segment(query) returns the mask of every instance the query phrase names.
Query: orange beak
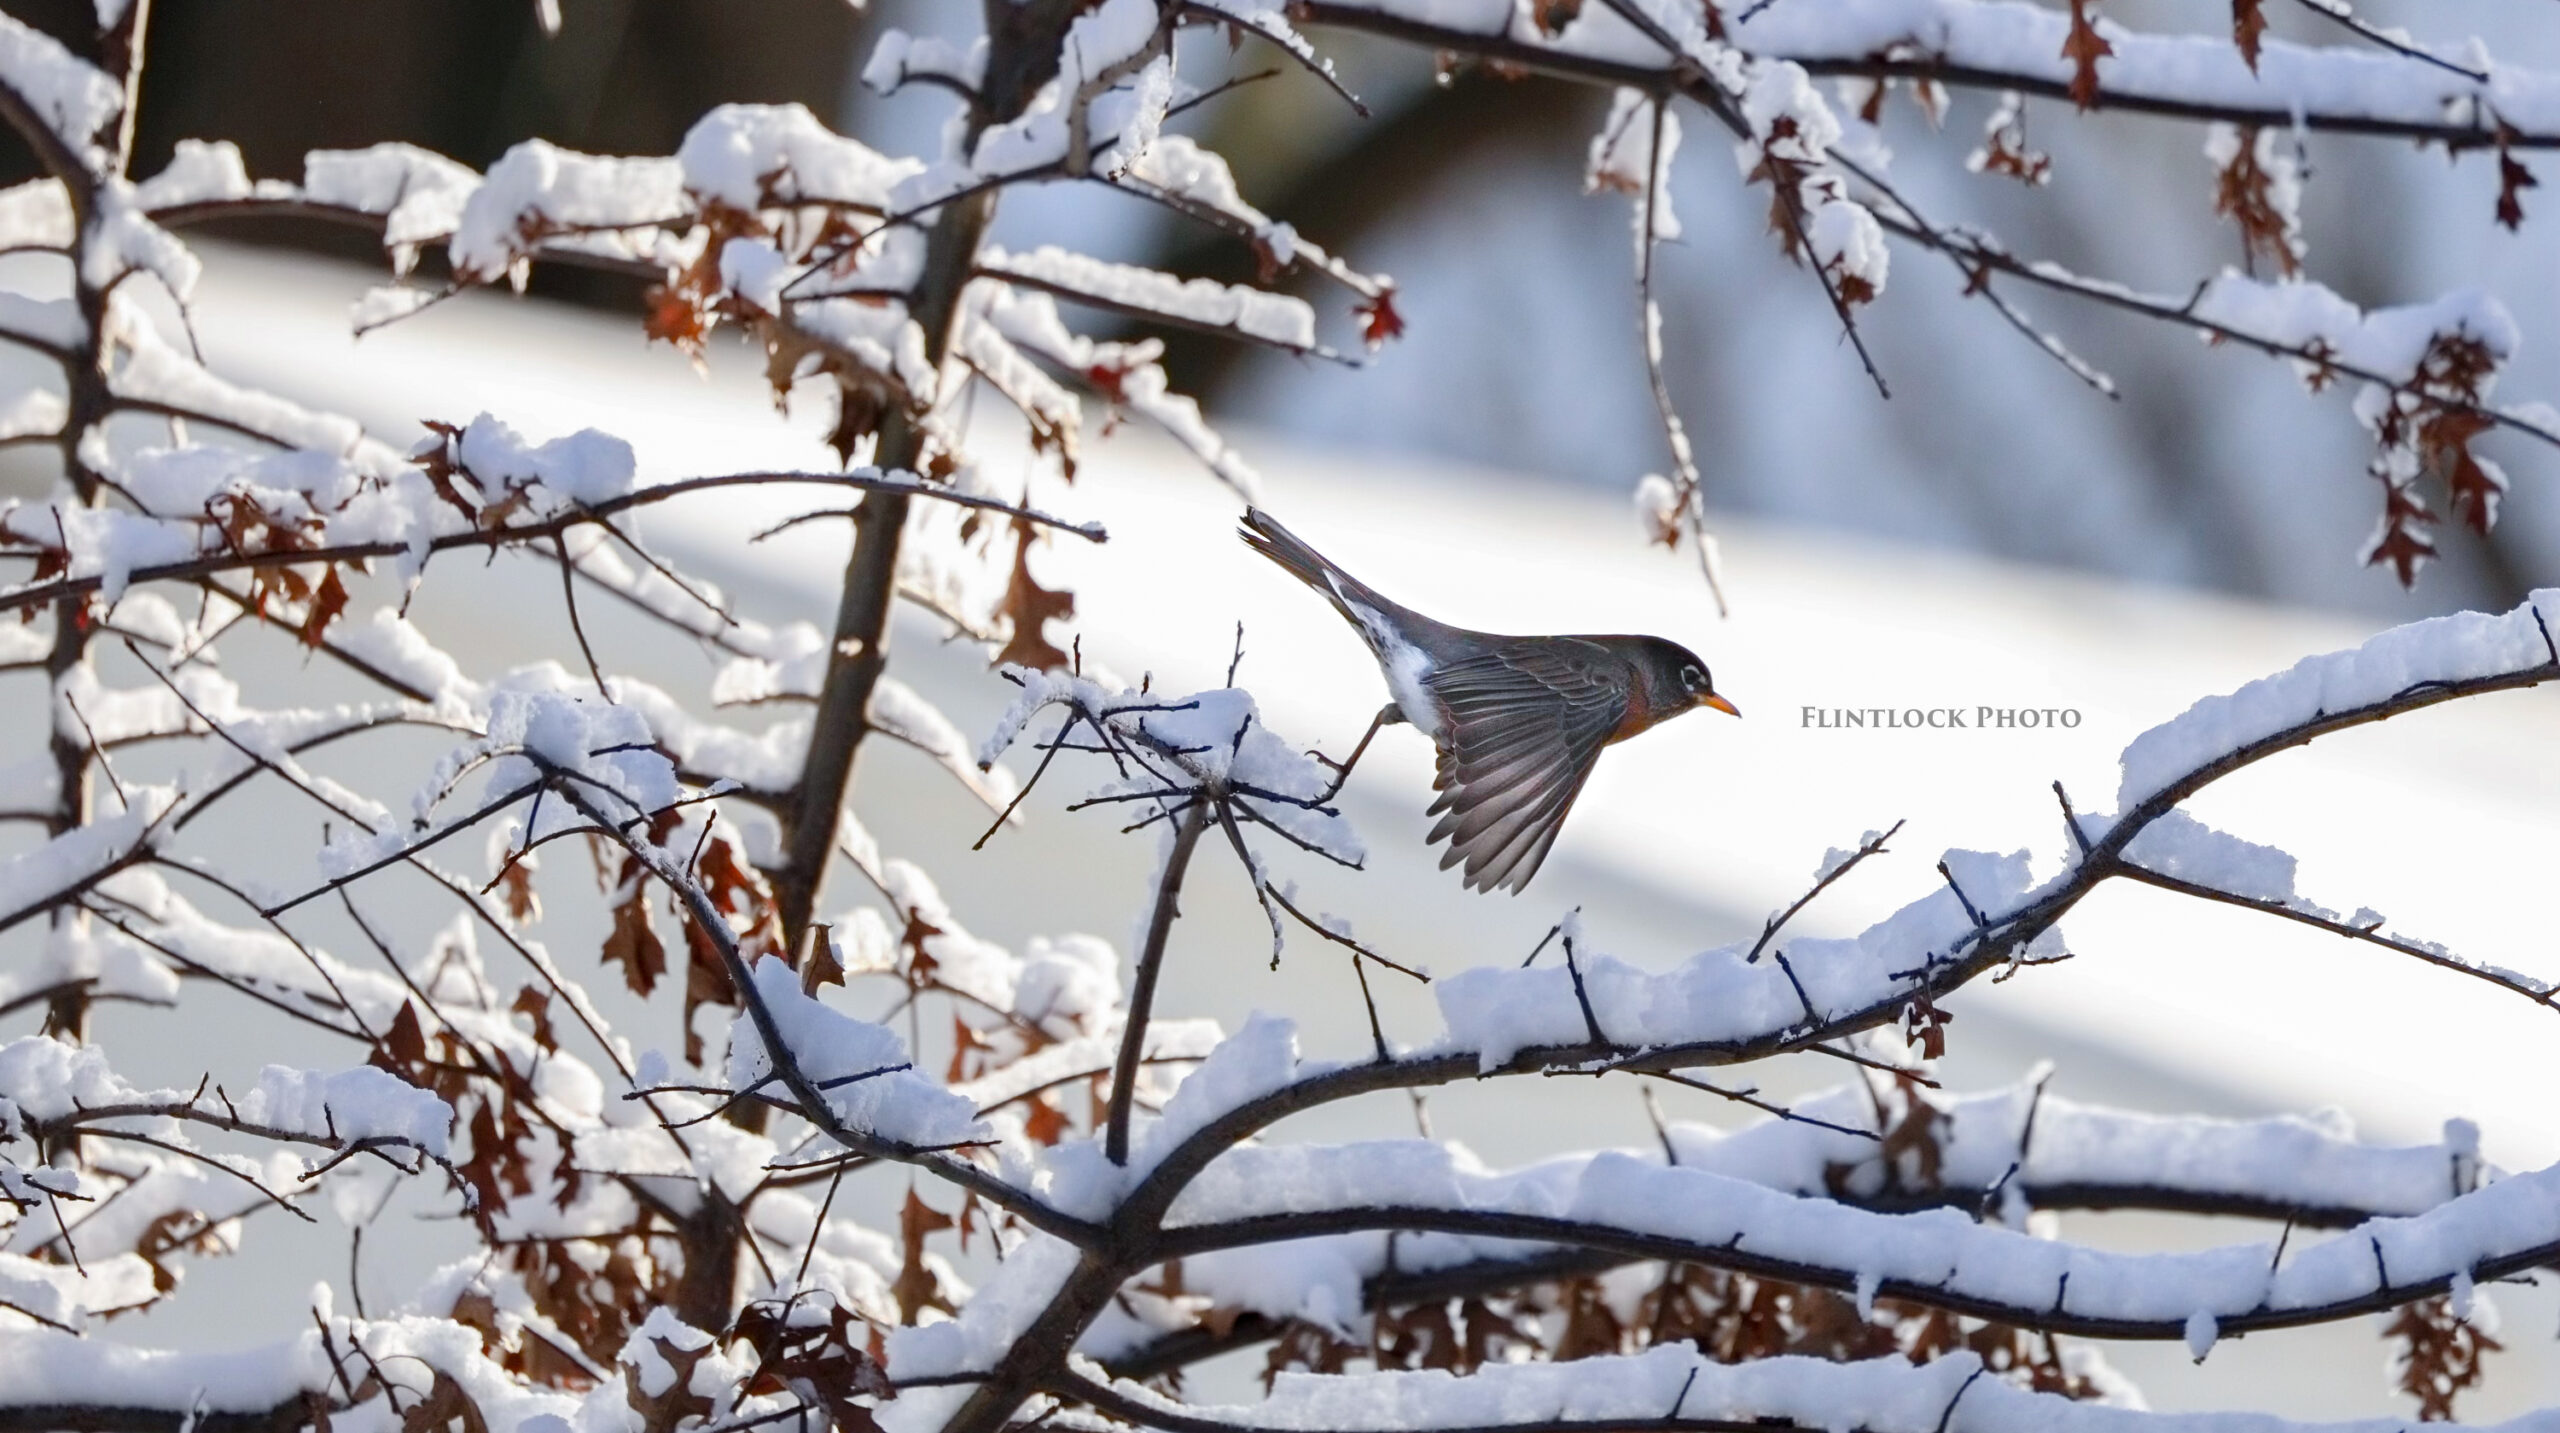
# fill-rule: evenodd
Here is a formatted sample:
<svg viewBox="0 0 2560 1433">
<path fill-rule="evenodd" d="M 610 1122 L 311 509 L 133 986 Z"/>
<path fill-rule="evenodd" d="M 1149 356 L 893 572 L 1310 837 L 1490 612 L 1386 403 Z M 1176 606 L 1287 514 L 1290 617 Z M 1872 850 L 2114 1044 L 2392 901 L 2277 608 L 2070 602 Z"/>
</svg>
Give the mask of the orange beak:
<svg viewBox="0 0 2560 1433">
<path fill-rule="evenodd" d="M 1717 710 L 1738 718 L 1742 715 L 1737 707 L 1723 696 L 1711 692 L 1702 696 L 1698 700 L 1697 704 Z"/>
</svg>

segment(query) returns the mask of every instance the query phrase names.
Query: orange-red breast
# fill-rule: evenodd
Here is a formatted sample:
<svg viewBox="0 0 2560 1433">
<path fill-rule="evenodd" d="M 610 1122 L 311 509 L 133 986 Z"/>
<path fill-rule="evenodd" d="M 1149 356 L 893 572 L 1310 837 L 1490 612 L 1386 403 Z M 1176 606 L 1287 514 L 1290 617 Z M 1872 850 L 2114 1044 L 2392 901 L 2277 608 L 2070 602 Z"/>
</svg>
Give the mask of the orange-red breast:
<svg viewBox="0 0 2560 1433">
<path fill-rule="evenodd" d="M 1446 625 L 1390 601 L 1325 558 L 1264 512 L 1248 509 L 1242 534 L 1246 543 L 1322 594 L 1357 629 L 1379 663 L 1393 699 L 1376 724 L 1405 720 L 1433 738 L 1438 750 L 1431 842 L 1450 841 L 1441 868 L 1464 863 L 1463 880 L 1470 888 L 1522 890 L 1536 873 L 1604 747 L 1700 706 L 1739 716 L 1736 706 L 1714 691 L 1706 664 L 1688 649 L 1662 638 L 1639 635 L 1500 636 Z"/>
</svg>

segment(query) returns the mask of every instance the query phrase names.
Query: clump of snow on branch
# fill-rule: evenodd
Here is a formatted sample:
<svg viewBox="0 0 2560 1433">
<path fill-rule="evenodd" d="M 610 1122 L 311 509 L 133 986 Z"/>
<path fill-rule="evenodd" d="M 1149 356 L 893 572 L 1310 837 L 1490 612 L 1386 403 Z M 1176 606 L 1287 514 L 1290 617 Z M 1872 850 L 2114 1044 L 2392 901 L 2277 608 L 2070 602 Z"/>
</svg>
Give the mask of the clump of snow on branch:
<svg viewBox="0 0 2560 1433">
<path fill-rule="evenodd" d="M 903 1041 L 889 1029 L 836 1011 L 801 990 L 799 974 L 782 961 L 768 958 L 754 967 L 755 998 L 770 1015 L 791 1061 L 807 1081 L 822 1092 L 838 1120 L 854 1133 L 886 1142 L 917 1147 L 947 1146 L 985 1137 L 972 1104 L 912 1071 Z M 732 1087 L 743 1092 L 780 1079 L 780 1071 L 754 1018 L 742 1014 L 732 1027 L 726 1070 Z"/>
<path fill-rule="evenodd" d="M 1441 980 L 1434 988 L 1452 1045 L 1474 1053 L 1485 1071 L 1499 1068 L 1523 1050 L 1607 1042 L 1634 1047 L 1696 1044 L 1743 1038 L 1887 1001 L 1933 963 L 1951 960 L 1982 931 L 1968 907 L 1992 916 L 2030 900 L 2036 888 L 2025 852 L 2005 856 L 1959 851 L 1946 855 L 1954 885 L 1931 892 L 1853 938 L 1799 938 L 1789 943 L 1786 963 L 1746 960 L 1748 941 L 1707 952 L 1666 972 L 1649 971 L 1586 947 L 1528 969 L 1477 968 Z M 2048 931 L 2027 954 L 2039 955 L 2060 949 L 2059 935 Z"/>
<path fill-rule="evenodd" d="M 1037 673 L 1015 668 L 1007 671 L 1023 688 L 978 750 L 980 762 L 990 762 L 1014 745 L 1038 713 L 1053 706 L 1106 730 L 1139 760 L 1137 779 L 1113 778 L 1095 792 L 1101 796 L 1155 789 L 1211 788 L 1246 798 L 1261 819 L 1341 863 L 1358 864 L 1366 854 L 1356 834 L 1339 814 L 1315 803 L 1334 786 L 1331 770 L 1268 726 L 1248 692 L 1226 688 L 1178 696 L 1112 688 L 1092 679 L 1059 672 Z"/>
<path fill-rule="evenodd" d="M 1844 176 L 1824 168 L 1843 134 L 1842 124 L 1801 66 L 1782 62 L 1758 65 L 1741 95 L 1739 107 L 1751 136 L 1736 143 L 1737 163 L 1746 178 L 1768 182 L 1775 191 L 1773 217 L 1792 253 L 1799 240 L 1794 227 L 1802 225 L 1801 242 L 1811 250 L 1812 262 L 1829 276 L 1845 303 L 1867 303 L 1884 292 L 1890 258 L 1874 214 L 1849 196 Z"/>
<path fill-rule="evenodd" d="M 1633 196 L 1636 236 L 1640 252 L 1650 243 L 1677 241 L 1682 231 L 1671 197 L 1670 175 L 1681 133 L 1679 118 L 1641 90 L 1622 87 L 1615 92 L 1610 111 L 1590 145 L 1584 177 L 1585 192 L 1613 191 Z M 1659 128 L 1659 149 L 1656 153 L 1657 124 Z"/>
</svg>

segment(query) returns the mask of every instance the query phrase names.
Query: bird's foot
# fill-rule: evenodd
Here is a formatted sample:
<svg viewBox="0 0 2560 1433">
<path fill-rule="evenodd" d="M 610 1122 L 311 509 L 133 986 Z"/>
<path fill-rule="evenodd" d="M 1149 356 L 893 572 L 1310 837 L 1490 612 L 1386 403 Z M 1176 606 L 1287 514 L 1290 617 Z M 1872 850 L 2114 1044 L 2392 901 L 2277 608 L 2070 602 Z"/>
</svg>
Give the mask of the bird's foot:
<svg viewBox="0 0 2560 1433">
<path fill-rule="evenodd" d="M 1338 762 L 1311 748 L 1306 754 L 1335 772 L 1335 779 L 1325 791 L 1314 799 L 1318 804 L 1329 803 L 1344 789 L 1354 769 L 1380 729 L 1392 719 L 1401 719 L 1401 713 L 1392 702 L 1381 709 L 1347 759 Z"/>
</svg>

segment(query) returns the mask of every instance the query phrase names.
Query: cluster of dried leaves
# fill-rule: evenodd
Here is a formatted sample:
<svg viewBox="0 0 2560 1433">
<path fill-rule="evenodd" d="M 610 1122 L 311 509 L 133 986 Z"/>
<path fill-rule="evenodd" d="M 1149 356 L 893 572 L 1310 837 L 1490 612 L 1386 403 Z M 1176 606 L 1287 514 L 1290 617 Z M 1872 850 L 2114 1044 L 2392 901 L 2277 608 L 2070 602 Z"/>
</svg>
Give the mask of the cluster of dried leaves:
<svg viewBox="0 0 2560 1433">
<path fill-rule="evenodd" d="M 884 416 L 893 409 L 920 420 L 929 409 L 929 398 L 908 392 L 876 367 L 817 337 L 784 314 L 766 312 L 735 292 L 721 273 L 721 256 L 732 239 L 768 239 L 790 259 L 802 282 L 823 281 L 836 291 L 857 277 L 864 259 L 876 252 L 875 229 L 859 221 L 884 217 L 860 205 L 814 202 L 796 194 L 773 192 L 785 174 L 769 175 L 759 212 L 745 212 L 715 201 L 702 201 L 692 218 L 708 236 L 699 258 L 644 295 L 644 328 L 650 338 L 672 344 L 700 364 L 709 335 L 724 321 L 741 327 L 764 350 L 767 379 L 779 405 L 800 381 L 821 376 L 833 384 L 837 412 L 827 440 L 848 463 L 860 441 L 876 433 Z M 840 301 L 884 305 L 890 297 L 852 294 Z"/>
<path fill-rule="evenodd" d="M 715 825 L 705 825 L 688 870 L 714 902 L 736 935 L 742 956 L 752 961 L 771 954 L 797 965 L 796 953 L 788 951 L 770 883 Z M 590 838 L 612 923 L 601 952 L 604 963 L 619 968 L 629 990 L 645 999 L 669 969 L 667 948 L 656 932 L 647 897 L 652 882 L 641 860 Z M 718 948 L 673 893 L 661 890 L 669 915 L 681 929 L 687 956 L 683 1013 L 686 1059 L 699 1065 L 706 1051 L 697 1013 L 705 1007 L 739 1008 L 739 996 Z M 650 840 L 663 845 L 681 825 L 680 812 L 659 812 L 650 825 Z"/>
<path fill-rule="evenodd" d="M 2230 218 L 2240 230 L 2245 268 L 2254 275 L 2262 259 L 2283 277 L 2291 278 L 2301 273 L 2303 254 L 2297 219 L 2277 195 L 2279 181 L 2267 161 L 2264 141 L 2271 138 L 2265 130 L 2253 126 L 2238 128 L 2231 157 L 2219 167 L 2215 187 L 2215 213 Z"/>
<path fill-rule="evenodd" d="M 2389 390 L 2368 420 L 2378 448 L 2368 470 L 2384 490 L 2384 511 L 2365 558 L 2370 565 L 2391 565 L 2404 587 L 2413 584 L 2418 568 L 2436 555 L 2436 546 L 2425 530 L 2438 520 L 2417 487 L 2421 477 L 2440 483 L 2455 515 L 2475 532 L 2485 536 L 2495 524 L 2507 481 L 2500 469 L 2472 452 L 2472 443 L 2496 426 L 2486 405 L 2486 389 L 2497 373 L 2497 359 L 2481 341 L 2457 334 L 2440 334 L 2432 342 L 2411 382 Z"/>
<path fill-rule="evenodd" d="M 1769 134 L 1755 145 L 1759 158 L 1747 172 L 1746 183 L 1769 185 L 1768 230 L 1777 236 L 1781 252 L 1792 262 L 1804 264 L 1812 245 L 1805 214 L 1815 201 L 1845 195 L 1846 181 L 1841 175 L 1821 171 L 1804 151 L 1801 128 L 1794 116 L 1780 115 L 1773 120 Z M 1819 265 L 1829 288 L 1844 311 L 1873 302 L 1879 296 L 1875 284 L 1848 267 L 1843 256 Z"/>
</svg>

